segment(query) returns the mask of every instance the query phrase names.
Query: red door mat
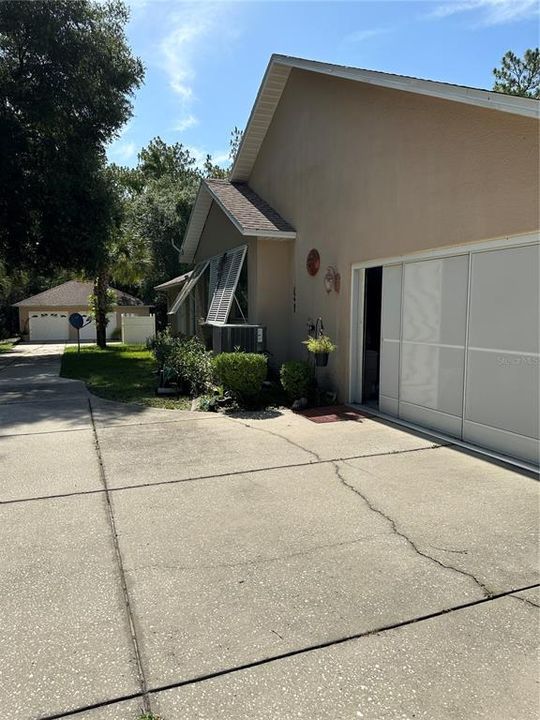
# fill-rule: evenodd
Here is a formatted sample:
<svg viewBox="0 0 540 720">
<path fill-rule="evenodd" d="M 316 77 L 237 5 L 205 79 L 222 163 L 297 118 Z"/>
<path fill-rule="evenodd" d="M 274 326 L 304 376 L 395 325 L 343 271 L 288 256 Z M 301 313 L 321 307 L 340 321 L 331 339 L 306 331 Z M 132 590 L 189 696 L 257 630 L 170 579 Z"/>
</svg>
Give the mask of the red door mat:
<svg viewBox="0 0 540 720">
<path fill-rule="evenodd" d="M 332 406 L 313 408 L 297 412 L 297 414 L 304 416 L 309 420 L 316 423 L 328 423 L 346 421 L 353 421 L 360 422 L 368 416 L 344 405 L 336 405 Z"/>
</svg>

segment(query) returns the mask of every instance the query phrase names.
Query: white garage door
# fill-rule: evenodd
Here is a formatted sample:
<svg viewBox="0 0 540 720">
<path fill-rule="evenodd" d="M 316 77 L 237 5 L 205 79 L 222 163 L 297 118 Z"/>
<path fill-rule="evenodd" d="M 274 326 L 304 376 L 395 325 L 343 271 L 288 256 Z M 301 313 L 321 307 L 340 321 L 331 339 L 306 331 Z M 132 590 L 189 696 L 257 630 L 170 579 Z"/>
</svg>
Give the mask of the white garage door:
<svg viewBox="0 0 540 720">
<path fill-rule="evenodd" d="M 69 331 L 68 316 L 64 313 L 30 313 L 29 320 L 29 339 L 34 342 L 39 341 L 66 341 L 69 337 Z"/>
<path fill-rule="evenodd" d="M 451 257 L 405 262 L 383 267 L 381 324 L 380 409 L 408 420 L 528 461 L 538 462 L 539 442 L 539 324 L 539 245 L 529 245 L 462 253 Z"/>
<path fill-rule="evenodd" d="M 87 341 L 96 341 L 96 336 L 95 323 L 93 319 L 89 318 L 86 314 L 82 313 L 81 314 L 83 317 L 85 323 L 90 319 L 89 323 L 83 326 L 80 331 L 80 339 Z"/>
<path fill-rule="evenodd" d="M 82 340 L 95 342 L 96 338 L 96 330 L 95 321 L 91 319 L 90 323 L 83 327 L 80 332 L 80 339 Z M 113 332 L 117 327 L 117 315 L 115 311 L 107 315 L 109 321 L 107 325 L 107 330 L 106 335 L 109 340 Z M 89 316 L 81 312 L 86 323 L 89 317 Z"/>
<path fill-rule="evenodd" d="M 530 246 L 472 254 L 471 262 L 471 286 L 469 320 L 469 341 L 467 351 L 467 375 L 463 437 L 475 443 L 496 447 L 503 452 L 535 460 L 538 456 L 539 418 L 539 248 Z"/>
</svg>

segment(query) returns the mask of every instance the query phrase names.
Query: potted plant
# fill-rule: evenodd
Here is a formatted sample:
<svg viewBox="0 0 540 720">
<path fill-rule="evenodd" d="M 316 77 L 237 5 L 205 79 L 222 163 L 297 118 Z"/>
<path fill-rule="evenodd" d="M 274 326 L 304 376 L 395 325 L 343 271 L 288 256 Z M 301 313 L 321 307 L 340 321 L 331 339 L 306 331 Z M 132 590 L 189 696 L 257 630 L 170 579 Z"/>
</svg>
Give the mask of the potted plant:
<svg viewBox="0 0 540 720">
<path fill-rule="evenodd" d="M 325 367 L 328 363 L 328 358 L 330 353 L 336 350 L 336 346 L 332 341 L 328 335 L 321 334 L 317 337 L 307 337 L 309 338 L 302 343 L 306 345 L 308 351 L 314 355 L 315 359 L 315 365 L 318 367 Z"/>
</svg>

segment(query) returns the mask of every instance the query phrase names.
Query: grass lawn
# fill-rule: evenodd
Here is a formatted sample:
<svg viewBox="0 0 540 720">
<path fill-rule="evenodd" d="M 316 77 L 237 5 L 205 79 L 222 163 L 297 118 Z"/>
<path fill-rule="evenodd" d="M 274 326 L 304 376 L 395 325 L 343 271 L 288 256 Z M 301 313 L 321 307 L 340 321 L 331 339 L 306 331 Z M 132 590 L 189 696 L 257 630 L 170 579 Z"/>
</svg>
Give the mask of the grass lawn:
<svg viewBox="0 0 540 720">
<path fill-rule="evenodd" d="M 84 381 L 91 392 L 98 396 L 111 400 L 138 403 L 158 408 L 175 409 L 189 409 L 191 400 L 182 396 L 180 399 L 156 397 L 154 393 L 157 382 L 155 361 L 150 351 L 140 345 L 111 345 L 104 351 L 95 346 L 82 345 L 79 356 L 76 346 L 67 346 L 62 359 L 61 372 L 62 377 Z"/>
<path fill-rule="evenodd" d="M 13 343 L 0 341 L 0 353 L 8 352 L 10 350 L 14 347 Z"/>
</svg>

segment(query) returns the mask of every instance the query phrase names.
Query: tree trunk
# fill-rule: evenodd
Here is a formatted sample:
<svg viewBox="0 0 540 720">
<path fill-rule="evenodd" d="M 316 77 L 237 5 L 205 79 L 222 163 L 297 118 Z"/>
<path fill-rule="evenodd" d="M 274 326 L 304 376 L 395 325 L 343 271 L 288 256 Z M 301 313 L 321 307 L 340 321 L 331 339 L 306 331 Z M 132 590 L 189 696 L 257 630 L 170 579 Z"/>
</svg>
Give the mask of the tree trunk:
<svg viewBox="0 0 540 720">
<path fill-rule="evenodd" d="M 96 299 L 95 317 L 96 327 L 96 341 L 99 348 L 106 349 L 107 306 L 108 273 L 105 268 L 100 268 L 94 282 L 94 292 Z"/>
</svg>

